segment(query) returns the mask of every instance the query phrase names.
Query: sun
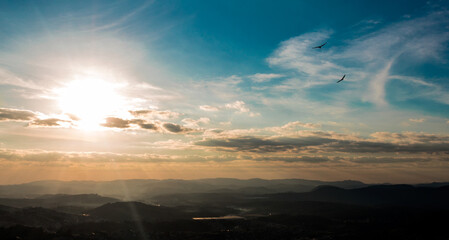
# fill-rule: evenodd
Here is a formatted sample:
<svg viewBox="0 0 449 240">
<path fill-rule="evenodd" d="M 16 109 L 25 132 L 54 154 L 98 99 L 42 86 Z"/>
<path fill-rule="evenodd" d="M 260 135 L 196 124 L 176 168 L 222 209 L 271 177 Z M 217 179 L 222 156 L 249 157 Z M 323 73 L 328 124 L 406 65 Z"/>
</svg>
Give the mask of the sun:
<svg viewBox="0 0 449 240">
<path fill-rule="evenodd" d="M 87 130 L 92 130 L 101 128 L 101 124 L 107 116 L 117 115 L 123 108 L 125 104 L 124 98 L 116 92 L 118 91 L 119 85 L 101 79 L 91 78 L 86 78 L 69 82 L 64 87 L 57 90 L 58 99 L 59 105 L 63 112 L 68 115 L 73 119 L 76 120 L 76 124 L 79 128 Z"/>
</svg>

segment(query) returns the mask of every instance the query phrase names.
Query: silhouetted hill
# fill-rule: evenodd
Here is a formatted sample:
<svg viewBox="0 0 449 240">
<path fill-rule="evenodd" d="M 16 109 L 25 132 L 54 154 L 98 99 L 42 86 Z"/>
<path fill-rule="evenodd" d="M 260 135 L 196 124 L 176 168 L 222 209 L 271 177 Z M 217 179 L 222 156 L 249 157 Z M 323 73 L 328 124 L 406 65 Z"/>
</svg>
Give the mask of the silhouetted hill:
<svg viewBox="0 0 449 240">
<path fill-rule="evenodd" d="M 269 195 L 265 195 L 268 199 L 280 201 L 308 201 L 331 202 L 361 205 L 381 205 L 404 206 L 442 208 L 449 208 L 449 188 L 448 186 L 436 188 L 424 187 L 416 187 L 409 185 L 378 185 L 361 188 L 353 189 L 346 189 L 330 186 L 322 186 L 317 188 L 310 192 L 304 193 L 282 193 Z"/>
<path fill-rule="evenodd" d="M 28 207 L 58 208 L 71 206 L 72 207 L 92 208 L 100 206 L 107 203 L 117 202 L 120 200 L 112 198 L 100 196 L 96 194 L 86 194 L 74 195 L 59 194 L 55 195 L 45 195 L 35 198 L 16 199 L 8 198 L 0 198 L 0 204 L 19 208 Z"/>
<path fill-rule="evenodd" d="M 252 194 L 258 194 L 288 192 L 307 192 L 320 185 L 330 185 L 345 188 L 354 188 L 368 186 L 362 182 L 354 181 L 343 181 L 327 182 L 314 180 L 292 179 L 276 179 L 272 180 L 258 179 L 245 179 L 217 178 L 215 179 L 183 180 L 172 179 L 162 180 L 143 179 L 129 180 L 119 180 L 102 182 L 88 181 L 72 181 L 68 182 L 60 181 L 41 181 L 15 185 L 6 185 L 0 186 L 0 197 L 7 198 L 34 198 L 46 194 L 67 194 L 71 195 L 86 194 L 96 194 L 116 198 L 127 201 L 132 200 L 144 200 L 159 195 L 168 194 L 191 193 L 218 192 L 223 191 L 240 192 Z"/>
<path fill-rule="evenodd" d="M 173 208 L 158 206 L 148 205 L 143 203 L 137 202 L 118 202 L 114 203 L 109 203 L 97 208 L 91 210 L 87 212 L 90 216 L 101 219 L 112 221 L 147 221 L 151 222 L 156 221 L 169 221 L 179 219 L 190 219 L 191 217 Z"/>
</svg>

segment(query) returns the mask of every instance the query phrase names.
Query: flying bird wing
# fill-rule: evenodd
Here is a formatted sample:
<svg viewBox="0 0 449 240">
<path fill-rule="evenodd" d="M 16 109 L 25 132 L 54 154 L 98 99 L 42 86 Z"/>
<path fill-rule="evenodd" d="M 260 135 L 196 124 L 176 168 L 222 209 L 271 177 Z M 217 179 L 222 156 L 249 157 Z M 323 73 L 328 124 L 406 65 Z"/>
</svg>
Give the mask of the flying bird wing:
<svg viewBox="0 0 449 240">
<path fill-rule="evenodd" d="M 313 49 L 317 49 L 317 48 L 321 49 L 323 46 L 327 44 L 327 42 L 325 42 L 325 43 L 315 47 L 313 47 Z"/>
<path fill-rule="evenodd" d="M 345 75 L 338 81 L 336 82 L 338 83 L 344 80 L 344 79 L 346 75 Z"/>
</svg>

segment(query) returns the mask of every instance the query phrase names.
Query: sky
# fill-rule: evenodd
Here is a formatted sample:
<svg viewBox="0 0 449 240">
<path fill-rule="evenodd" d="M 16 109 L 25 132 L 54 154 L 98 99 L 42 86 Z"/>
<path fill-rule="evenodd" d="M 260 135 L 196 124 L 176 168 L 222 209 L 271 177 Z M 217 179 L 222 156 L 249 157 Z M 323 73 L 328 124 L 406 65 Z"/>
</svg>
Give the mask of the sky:
<svg viewBox="0 0 449 240">
<path fill-rule="evenodd" d="M 72 180 L 155 179 L 241 178 L 341 180 L 350 179 L 373 183 L 408 183 L 449 181 L 449 4 L 444 1 L 356 1 L 310 0 L 296 1 L 209 1 L 203 0 L 109 1 L 0 1 L 0 184 L 12 184 L 51 179 L 68 181 Z M 324 44 L 322 48 L 312 48 Z"/>
</svg>

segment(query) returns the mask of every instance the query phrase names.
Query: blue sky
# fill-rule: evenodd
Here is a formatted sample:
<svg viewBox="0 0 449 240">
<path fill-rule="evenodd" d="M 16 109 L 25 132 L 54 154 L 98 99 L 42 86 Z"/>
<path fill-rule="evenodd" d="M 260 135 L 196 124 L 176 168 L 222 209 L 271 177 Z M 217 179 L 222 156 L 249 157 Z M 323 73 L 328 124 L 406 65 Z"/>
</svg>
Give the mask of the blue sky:
<svg viewBox="0 0 449 240">
<path fill-rule="evenodd" d="M 448 77 L 449 10 L 445 1 L 91 1 L 2 1 L 0 7 L 0 169 L 10 173 L 0 178 L 0 182 L 13 183 L 52 178 L 65 180 L 82 179 L 106 180 L 116 178 L 188 178 L 211 177 L 309 178 L 326 180 L 355 179 L 371 182 L 389 181 L 396 182 L 447 181 L 449 132 L 449 89 Z M 326 42 L 322 49 L 311 49 Z M 38 174 L 40 170 L 52 173 L 47 175 Z M 345 74 L 345 81 L 336 83 Z M 71 173 L 61 177 L 62 171 Z"/>
</svg>

